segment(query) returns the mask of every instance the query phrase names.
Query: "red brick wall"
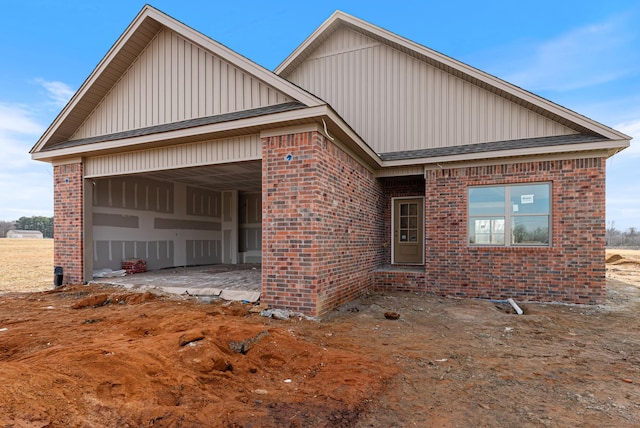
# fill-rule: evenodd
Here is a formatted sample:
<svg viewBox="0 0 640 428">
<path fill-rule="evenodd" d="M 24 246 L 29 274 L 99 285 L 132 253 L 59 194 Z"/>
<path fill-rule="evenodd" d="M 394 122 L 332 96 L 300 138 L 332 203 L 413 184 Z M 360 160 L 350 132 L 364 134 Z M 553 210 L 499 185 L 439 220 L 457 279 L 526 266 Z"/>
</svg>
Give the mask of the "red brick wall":
<svg viewBox="0 0 640 428">
<path fill-rule="evenodd" d="M 373 270 L 383 260 L 384 224 L 384 199 L 381 187 L 372 174 L 318 131 L 263 138 L 263 301 L 271 306 L 291 309 L 315 316 L 321 315 L 342 303 L 360 296 L 373 285 Z M 285 160 L 288 154 L 292 155 L 292 161 Z"/>
<path fill-rule="evenodd" d="M 83 269 L 83 165 L 79 163 L 54 166 L 54 266 L 63 266 L 64 274 L 64 284 L 80 283 L 84 282 Z"/>
<path fill-rule="evenodd" d="M 382 289 L 402 289 L 454 296 L 502 299 L 512 297 L 524 300 L 558 301 L 593 304 L 602 302 L 606 295 L 605 272 L 605 158 L 586 159 L 516 163 L 505 165 L 435 170 L 427 171 L 425 211 L 426 262 L 424 274 L 413 274 L 385 272 L 377 275 L 377 288 Z M 552 247 L 469 247 L 466 242 L 467 186 L 535 182 L 552 181 Z"/>
</svg>

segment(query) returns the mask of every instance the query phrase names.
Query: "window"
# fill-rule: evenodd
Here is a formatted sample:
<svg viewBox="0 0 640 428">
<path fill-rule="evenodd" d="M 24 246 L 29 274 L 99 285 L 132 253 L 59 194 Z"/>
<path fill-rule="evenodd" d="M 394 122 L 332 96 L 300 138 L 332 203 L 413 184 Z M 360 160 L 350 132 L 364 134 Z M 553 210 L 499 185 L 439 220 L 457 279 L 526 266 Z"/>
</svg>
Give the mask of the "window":
<svg viewBox="0 0 640 428">
<path fill-rule="evenodd" d="M 400 235 L 399 242 L 418 242 L 418 229 L 419 225 L 418 218 L 418 203 L 400 203 Z"/>
<path fill-rule="evenodd" d="M 550 242 L 550 207 L 551 183 L 536 183 L 534 184 L 522 184 L 502 186 L 495 186 L 469 187 L 468 192 L 468 243 L 474 245 L 515 246 L 548 246 Z"/>
</svg>

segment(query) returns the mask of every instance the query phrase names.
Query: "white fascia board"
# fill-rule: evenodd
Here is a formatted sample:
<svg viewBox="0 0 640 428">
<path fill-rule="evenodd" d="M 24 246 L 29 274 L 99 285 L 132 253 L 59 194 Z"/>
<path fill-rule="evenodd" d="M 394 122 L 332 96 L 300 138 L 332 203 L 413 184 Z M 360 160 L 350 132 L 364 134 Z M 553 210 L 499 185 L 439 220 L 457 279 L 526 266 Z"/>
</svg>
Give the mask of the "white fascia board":
<svg viewBox="0 0 640 428">
<path fill-rule="evenodd" d="M 618 149 L 618 151 L 630 146 L 628 140 L 616 140 L 612 141 L 577 144 L 521 149 L 505 150 L 468 154 L 464 154 L 421 158 L 386 161 L 382 161 L 382 167 L 395 167 L 422 164 L 426 165 L 431 164 L 459 162 L 465 162 L 489 159 L 512 157 L 533 156 L 542 156 L 552 154 L 591 151 L 598 151 L 605 152 L 611 149 Z"/>
<path fill-rule="evenodd" d="M 281 122 L 310 118 L 323 115 L 326 110 L 325 106 L 319 106 L 249 118 L 176 130 L 101 142 L 99 142 L 36 153 L 32 153 L 32 160 L 43 160 L 76 155 L 94 154 L 105 151 L 111 151 L 115 149 L 130 150 L 136 146 L 141 146 L 168 140 L 173 140 L 188 137 L 204 136 L 217 133 L 259 126 L 264 126 Z"/>
<path fill-rule="evenodd" d="M 351 140 L 363 150 L 370 158 L 374 160 L 377 167 L 383 167 L 382 161 L 379 156 L 347 123 L 334 111 L 328 106 L 326 106 L 327 114 L 328 118 L 339 127 L 341 131 L 345 133 L 348 137 Z"/>
<path fill-rule="evenodd" d="M 195 137 L 213 135 L 217 133 L 248 128 L 263 127 L 270 129 L 277 128 L 279 123 L 286 124 L 292 121 L 305 120 L 314 120 L 326 118 L 328 123 L 339 128 L 340 132 L 344 134 L 352 141 L 373 161 L 376 168 L 380 168 L 382 164 L 379 157 L 327 104 L 319 106 L 232 121 L 152 134 L 102 142 L 97 142 L 84 145 L 32 153 L 31 156 L 33 160 L 50 161 L 63 157 L 96 155 L 107 151 L 112 152 L 116 149 L 122 151 L 141 149 L 150 144 L 156 144 L 165 141 L 169 141 L 189 137 Z M 325 134 L 324 125 L 314 125 L 315 127 Z"/>
<path fill-rule="evenodd" d="M 59 126 L 68 116 L 86 92 L 95 82 L 103 72 L 108 65 L 127 42 L 144 20 L 145 15 L 149 15 L 154 9 L 148 5 L 145 5 L 138 15 L 129 25 L 119 38 L 113 45 L 76 92 L 67 103 L 59 114 L 43 134 L 30 152 L 31 154 L 38 152 L 55 132 Z"/>
<path fill-rule="evenodd" d="M 280 65 L 275 70 L 276 74 L 281 74 L 320 37 L 322 33 L 326 31 L 339 20 L 347 24 L 386 41 L 391 45 L 397 45 L 447 66 L 499 90 L 510 94 L 529 103 L 612 140 L 625 139 L 631 139 L 631 137 L 620 132 L 559 105 L 494 76 L 403 37 L 382 28 L 340 11 L 336 11 L 315 31 Z"/>
<path fill-rule="evenodd" d="M 115 57 L 124 47 L 146 19 L 152 19 L 160 24 L 181 35 L 190 41 L 213 53 L 237 67 L 244 70 L 262 80 L 266 83 L 294 99 L 310 107 L 325 104 L 322 100 L 305 91 L 250 60 L 180 22 L 172 18 L 149 5 L 145 5 L 141 11 L 114 44 L 45 132 L 29 153 L 35 153 L 41 150 L 44 145 L 68 116 L 90 87 L 95 84 L 104 71 Z"/>
<path fill-rule="evenodd" d="M 513 95 L 527 102 L 593 131 L 607 138 L 615 140 L 620 139 L 631 139 L 631 137 L 602 124 L 523 89 L 508 82 L 443 54 L 369 23 L 341 12 L 340 18 L 347 22 L 375 35 L 437 61 L 444 65 L 460 71 L 469 76 L 505 92 Z"/>
<path fill-rule="evenodd" d="M 274 71 L 275 74 L 279 75 L 288 68 L 290 64 L 294 61 L 323 33 L 340 17 L 346 16 L 343 12 L 337 10 L 327 19 L 311 34 L 279 65 L 278 65 Z"/>
</svg>

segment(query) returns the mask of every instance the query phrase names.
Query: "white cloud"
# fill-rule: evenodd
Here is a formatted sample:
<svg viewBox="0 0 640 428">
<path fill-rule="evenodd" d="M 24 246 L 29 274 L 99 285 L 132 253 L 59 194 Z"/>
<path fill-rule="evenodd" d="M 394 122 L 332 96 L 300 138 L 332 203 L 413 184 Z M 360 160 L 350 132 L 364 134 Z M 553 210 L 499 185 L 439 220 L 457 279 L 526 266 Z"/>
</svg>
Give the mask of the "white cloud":
<svg viewBox="0 0 640 428">
<path fill-rule="evenodd" d="M 0 220 L 4 220 L 8 221 L 15 220 L 23 216 L 53 216 L 53 180 L 50 166 L 33 162 L 30 168 L 25 168 L 17 174 L 10 171 L 0 173 L 0 192 L 3 196 L 2 204 L 0 204 Z"/>
<path fill-rule="evenodd" d="M 3 162 L 0 171 L 0 194 L 2 198 L 0 205 L 0 220 L 14 220 L 22 216 L 43 215 L 51 215 L 52 207 L 52 185 L 51 166 L 31 160 L 29 151 L 45 129 L 26 106 L 0 102 L 0 152 Z"/>
<path fill-rule="evenodd" d="M 38 135 L 43 132 L 44 128 L 34 120 L 28 110 L 23 107 L 24 106 L 0 103 L 0 132 L 7 134 Z"/>
<path fill-rule="evenodd" d="M 42 85 L 45 89 L 50 100 L 59 108 L 65 106 L 75 92 L 70 86 L 62 82 L 56 81 L 47 81 L 43 79 L 36 79 L 36 82 Z"/>
<path fill-rule="evenodd" d="M 614 127 L 616 129 L 632 137 L 631 146 L 622 152 L 625 156 L 634 157 L 640 157 L 640 118 L 632 121 L 619 124 Z"/>
<path fill-rule="evenodd" d="M 640 170 L 637 166 L 638 160 L 629 150 L 637 150 L 632 140 L 632 146 L 620 153 L 608 159 L 606 168 L 607 176 L 606 202 L 607 208 L 607 221 L 615 221 L 617 229 L 624 230 L 630 227 L 640 227 L 640 199 L 636 196 L 640 194 Z"/>
<path fill-rule="evenodd" d="M 512 63 L 508 68 L 518 68 L 516 71 L 502 73 L 506 80 L 533 91 L 556 90 L 563 91 L 593 86 L 618 79 L 637 70 L 639 62 L 634 37 L 635 30 L 628 17 L 616 16 L 606 21 L 577 28 L 537 45 L 519 48 L 525 51 L 530 51 L 529 55 L 517 64 Z"/>
<path fill-rule="evenodd" d="M 28 152 L 35 143 L 44 130 L 44 127 L 39 124 L 32 116 L 28 110 L 22 106 L 0 103 L 0 152 L 4 157 L 3 170 L 17 170 L 24 167 L 31 162 Z"/>
</svg>

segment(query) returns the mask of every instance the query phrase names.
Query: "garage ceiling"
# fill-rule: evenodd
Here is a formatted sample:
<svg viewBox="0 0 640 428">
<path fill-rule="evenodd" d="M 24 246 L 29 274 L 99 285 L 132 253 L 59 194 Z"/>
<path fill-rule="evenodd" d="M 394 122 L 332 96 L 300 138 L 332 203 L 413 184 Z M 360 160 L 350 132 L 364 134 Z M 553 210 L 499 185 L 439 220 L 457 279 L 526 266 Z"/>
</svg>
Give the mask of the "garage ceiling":
<svg viewBox="0 0 640 428">
<path fill-rule="evenodd" d="M 193 186 L 210 189 L 215 191 L 234 190 L 245 192 L 261 192 L 262 188 L 262 166 L 261 161 L 251 161 L 246 162 L 177 169 L 173 170 L 166 170 L 141 174 L 142 176 L 154 179 L 166 181 L 178 182 Z"/>
</svg>

